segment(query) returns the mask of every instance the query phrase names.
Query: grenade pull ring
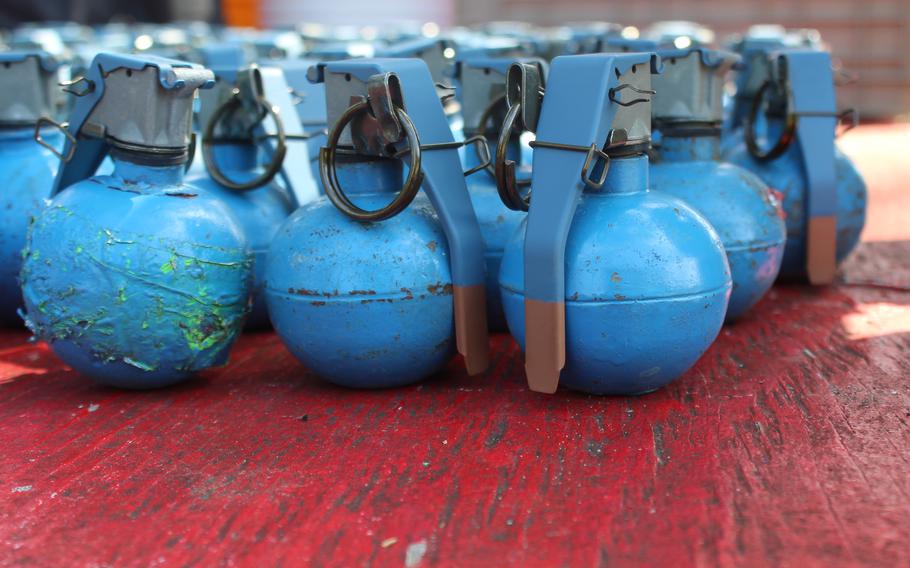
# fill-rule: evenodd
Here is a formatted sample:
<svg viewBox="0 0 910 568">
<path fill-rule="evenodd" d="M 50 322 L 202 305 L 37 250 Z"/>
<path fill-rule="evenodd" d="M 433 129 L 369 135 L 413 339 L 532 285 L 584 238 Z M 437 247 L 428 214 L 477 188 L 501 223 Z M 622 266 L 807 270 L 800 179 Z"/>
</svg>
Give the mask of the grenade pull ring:
<svg viewBox="0 0 910 568">
<path fill-rule="evenodd" d="M 235 88 L 232 96 L 217 108 L 208 122 L 202 140 L 203 158 L 207 169 L 214 180 L 221 185 L 236 191 L 247 191 L 255 189 L 269 183 L 280 172 L 287 150 L 286 137 L 283 122 L 280 116 L 269 102 L 262 96 L 257 96 L 253 98 L 256 105 L 263 113 L 258 117 L 257 124 L 266 118 L 271 118 L 276 127 L 277 146 L 262 174 L 245 182 L 237 182 L 227 177 L 218 164 L 213 152 L 213 146 L 220 144 L 234 144 L 240 142 L 254 142 L 255 138 L 251 136 L 245 139 L 229 138 L 216 138 L 215 134 L 216 128 L 223 120 L 244 107 L 244 103 L 240 90 Z"/>
<path fill-rule="evenodd" d="M 526 63 L 538 71 L 534 76 L 540 84 L 545 74 L 546 62 L 535 58 L 511 58 L 478 56 L 474 55 L 456 63 L 454 74 L 461 87 L 460 100 L 466 138 L 465 144 L 477 142 L 474 147 L 475 156 L 479 164 L 465 175 L 484 169 L 495 182 L 496 177 L 495 166 L 490 156 L 490 139 L 499 136 L 502 118 L 508 110 L 509 106 L 506 88 L 507 79 L 511 66 L 516 63 Z M 530 178 L 518 180 L 519 185 L 526 186 L 530 184 Z M 514 144 L 516 140 L 516 132 L 512 132 L 507 142 Z M 543 88 L 539 84 L 533 88 Z"/>
<path fill-rule="evenodd" d="M 760 161 L 770 161 L 782 155 L 794 140 L 796 129 L 796 116 L 788 110 L 785 117 L 784 126 L 779 136 L 772 147 L 764 149 L 759 145 L 756 125 L 763 105 L 767 96 L 771 94 L 772 89 L 778 90 L 778 97 L 782 88 L 786 91 L 786 86 L 781 83 L 769 79 L 764 82 L 757 92 L 750 111 L 746 118 L 744 128 L 744 139 L 751 156 Z M 793 105 L 788 102 L 786 108 L 791 109 Z"/>
<path fill-rule="evenodd" d="M 359 221 L 381 221 L 396 215 L 409 206 L 417 194 L 423 182 L 422 161 L 422 152 L 434 150 L 449 150 L 472 144 L 476 147 L 479 155 L 483 156 L 481 164 L 462 173 L 466 177 L 487 167 L 492 162 L 486 142 L 482 135 L 471 136 L 463 141 L 428 144 L 421 144 L 418 132 L 407 112 L 392 100 L 392 84 L 396 81 L 391 74 L 371 79 L 370 95 L 385 101 L 377 104 L 369 98 L 360 97 L 340 115 L 328 136 L 327 145 L 320 150 L 320 172 L 327 197 L 337 208 L 350 217 Z M 365 210 L 353 203 L 341 187 L 337 177 L 336 158 L 339 152 L 357 151 L 347 148 L 338 148 L 343 131 L 350 126 L 371 129 L 370 120 L 379 125 L 380 135 L 386 146 L 379 152 L 395 159 L 403 158 L 406 153 L 410 155 L 408 175 L 402 188 L 388 205 L 376 210 Z M 403 150 L 393 151 L 388 149 L 407 139 L 407 145 Z M 353 123 L 357 118 L 361 119 L 359 124 Z M 396 140 L 394 132 L 399 134 Z"/>
<path fill-rule="evenodd" d="M 543 77 L 540 66 L 532 63 L 515 63 L 510 67 L 507 78 L 505 99 L 509 109 L 504 119 L 498 138 L 494 169 L 497 187 L 500 197 L 506 206 L 517 211 L 528 211 L 530 202 L 530 190 L 522 192 L 522 188 L 530 185 L 530 180 L 518 180 L 516 175 L 517 163 L 506 158 L 507 149 L 513 130 L 519 127 L 526 131 L 536 132 L 544 91 Z"/>
<path fill-rule="evenodd" d="M 362 100 L 353 104 L 341 115 L 329 134 L 327 144 L 320 152 L 320 171 L 326 194 L 330 201 L 341 211 L 350 217 L 359 221 L 380 221 L 393 217 L 408 207 L 418 193 L 423 180 L 421 165 L 421 149 L 419 137 L 415 127 L 407 113 L 397 105 L 392 108 L 408 142 L 410 158 L 408 175 L 402 188 L 388 205 L 376 210 L 365 210 L 353 203 L 341 187 L 337 177 L 336 164 L 336 155 L 339 150 L 338 145 L 342 133 L 349 124 L 357 117 L 368 113 L 371 106 L 369 100 Z"/>
<path fill-rule="evenodd" d="M 200 123 L 205 125 L 202 138 L 203 156 L 209 174 L 219 185 L 237 191 L 247 191 L 269 184 L 276 176 L 280 176 L 291 200 L 299 207 L 317 198 L 322 192 L 311 166 L 309 144 L 295 144 L 291 142 L 306 141 L 324 135 L 324 128 L 305 132 L 294 102 L 286 73 L 282 67 L 247 65 L 242 61 L 233 61 L 230 65 L 213 67 L 222 87 L 204 96 L 199 117 Z M 220 144 L 256 146 L 264 157 L 263 171 L 254 178 L 242 183 L 228 177 L 216 160 L 218 152 L 212 147 Z"/>
<path fill-rule="evenodd" d="M 508 109 L 507 96 L 504 94 L 491 101 L 482 114 L 479 125 L 479 133 L 465 140 L 466 144 L 478 141 L 475 145 L 476 156 L 482 163 L 474 168 L 465 173 L 466 176 L 482 169 L 486 170 L 489 175 L 497 180 L 496 167 L 490 155 L 490 151 L 485 139 L 486 135 L 487 124 L 493 117 L 498 108 L 505 105 Z M 501 151 L 500 146 L 503 145 L 507 147 L 511 137 L 511 129 L 510 136 L 505 137 L 504 143 L 501 131 L 498 140 L 497 151 Z M 530 186 L 530 177 L 516 180 L 516 183 L 521 186 Z M 515 119 L 513 118 L 511 122 L 514 128 Z M 504 118 L 503 128 L 507 122 Z"/>
</svg>

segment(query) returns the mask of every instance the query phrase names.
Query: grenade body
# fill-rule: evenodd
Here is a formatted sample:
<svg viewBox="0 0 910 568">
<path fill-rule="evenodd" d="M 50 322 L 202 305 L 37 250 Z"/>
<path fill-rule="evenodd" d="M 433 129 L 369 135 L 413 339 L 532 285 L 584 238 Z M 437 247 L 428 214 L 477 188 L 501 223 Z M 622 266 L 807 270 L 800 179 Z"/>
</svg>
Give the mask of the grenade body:
<svg viewBox="0 0 910 568">
<path fill-rule="evenodd" d="M 187 183 L 199 188 L 221 200 L 230 210 L 242 228 L 249 251 L 253 258 L 254 279 L 252 307 L 245 328 L 254 330 L 267 328 L 269 324 L 268 312 L 264 297 L 265 259 L 273 237 L 281 225 L 294 209 L 287 191 L 275 180 L 255 189 L 247 191 L 237 191 L 226 188 L 216 182 L 207 174 L 187 178 Z M 216 150 L 216 157 L 223 173 L 229 179 L 242 184 L 260 175 L 262 169 L 257 166 L 256 150 L 247 146 L 221 145 Z"/>
<path fill-rule="evenodd" d="M 179 382 L 199 370 L 226 363 L 230 348 L 240 331 L 249 307 L 252 266 L 241 229 L 223 202 L 183 182 L 183 165 L 162 167 L 141 166 L 123 159 L 114 159 L 114 174 L 89 178 L 59 192 L 35 222 L 30 232 L 21 276 L 28 324 L 38 338 L 46 340 L 61 359 L 78 371 L 106 384 L 127 388 L 155 388 Z"/>
<path fill-rule="evenodd" d="M 22 307 L 22 295 L 18 279 L 22 263 L 22 252 L 25 247 L 29 225 L 44 209 L 52 191 L 54 177 L 59 161 L 53 153 L 35 142 L 33 128 L 18 128 L 0 132 L 0 177 L 6 181 L 0 193 L 0 325 L 21 325 L 22 321 L 17 312 Z M 62 135 L 55 129 L 47 129 L 41 133 L 46 142 L 58 148 L 62 146 Z"/>
<path fill-rule="evenodd" d="M 786 231 L 780 204 L 764 183 L 752 173 L 740 167 L 720 161 L 718 137 L 666 137 L 662 139 L 658 160 L 652 161 L 650 173 L 651 189 L 680 198 L 706 218 L 718 234 L 724 246 L 732 276 L 732 292 L 725 320 L 733 321 L 750 309 L 772 286 L 780 270 L 786 238 Z"/>
<path fill-rule="evenodd" d="M 514 234 L 526 213 L 512 210 L 504 205 L 497 189 L 495 179 L 485 171 L 480 171 L 466 179 L 473 208 L 479 224 L 485 247 L 487 318 L 489 330 L 497 332 L 507 332 L 508 330 L 502 306 L 499 285 L 499 271 L 505 244 Z M 467 153 L 464 161 L 466 170 L 477 166 L 479 162 L 472 148 L 467 148 Z M 490 148 L 495 148 L 496 140 L 488 141 Z"/>
<path fill-rule="evenodd" d="M 272 242 L 266 266 L 266 296 L 272 323 L 288 349 L 313 372 L 338 385 L 360 388 L 379 388 L 406 385 L 423 379 L 441 370 L 455 353 L 452 283 L 447 242 L 436 214 L 428 199 L 420 193 L 408 208 L 390 219 L 373 223 L 361 223 L 344 216 L 325 196 L 299 209 L 289 217 Z M 400 164 L 366 163 L 338 167 L 339 181 L 357 205 L 371 210 L 386 204 L 401 185 Z"/>
<path fill-rule="evenodd" d="M 577 390 L 597 394 L 642 394 L 664 386 L 688 370 L 714 341 L 723 323 L 731 288 L 730 270 L 719 238 L 707 221 L 682 201 L 664 193 L 648 191 L 648 162 L 646 157 L 614 158 L 604 188 L 600 191 L 585 190 L 579 202 L 568 237 L 565 254 L 566 360 L 559 383 Z M 505 249 L 500 275 L 503 303 L 510 330 L 523 349 L 525 345 L 524 247 L 525 221 Z"/>
<path fill-rule="evenodd" d="M 802 153 L 798 143 L 791 144 L 782 155 L 775 159 L 762 162 L 755 159 L 743 143 L 732 145 L 724 155 L 725 159 L 754 173 L 773 190 L 781 193 L 787 233 L 787 239 L 780 272 L 780 279 L 788 281 L 805 279 L 807 230 L 808 222 L 807 199 L 807 182 L 803 167 Z M 838 263 L 845 259 L 858 243 L 865 221 L 867 202 L 867 189 L 863 178 L 849 159 L 835 147 L 835 161 L 837 216 L 837 232 L 836 255 Z"/>
</svg>

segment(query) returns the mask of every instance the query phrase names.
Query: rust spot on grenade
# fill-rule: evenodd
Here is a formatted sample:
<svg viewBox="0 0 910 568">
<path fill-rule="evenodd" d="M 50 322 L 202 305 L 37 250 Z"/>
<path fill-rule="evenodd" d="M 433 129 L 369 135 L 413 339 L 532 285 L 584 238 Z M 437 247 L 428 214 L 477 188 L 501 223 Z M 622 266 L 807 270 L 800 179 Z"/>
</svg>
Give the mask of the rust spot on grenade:
<svg viewBox="0 0 910 568">
<path fill-rule="evenodd" d="M 776 214 L 782 219 L 786 220 L 787 216 L 783 206 L 785 196 L 784 192 L 777 190 L 773 188 L 769 188 L 770 193 L 776 201 Z"/>
<path fill-rule="evenodd" d="M 437 283 L 428 286 L 427 289 L 430 294 L 435 295 L 451 295 L 453 292 L 453 288 L 451 284 L 447 284 L 443 285 L 441 283 Z"/>
<path fill-rule="evenodd" d="M 288 288 L 288 293 L 291 294 L 303 296 L 317 296 L 328 297 L 337 296 L 338 294 L 337 289 L 333 292 L 320 292 L 316 290 L 312 290 L 303 288 Z"/>
</svg>

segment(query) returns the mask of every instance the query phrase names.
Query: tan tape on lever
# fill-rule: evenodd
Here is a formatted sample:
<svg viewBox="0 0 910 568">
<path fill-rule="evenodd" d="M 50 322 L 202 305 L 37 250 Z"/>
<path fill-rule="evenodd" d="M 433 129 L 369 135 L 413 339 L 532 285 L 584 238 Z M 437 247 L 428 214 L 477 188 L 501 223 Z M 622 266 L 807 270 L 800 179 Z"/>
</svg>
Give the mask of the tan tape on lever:
<svg viewBox="0 0 910 568">
<path fill-rule="evenodd" d="M 836 257 L 837 235 L 837 224 L 835 216 L 811 217 L 808 222 L 807 245 L 806 253 L 807 257 L 807 271 L 809 282 L 813 285 L 825 285 L 830 284 L 834 281 L 837 268 Z"/>
<path fill-rule="evenodd" d="M 565 323 L 565 302 L 549 302 L 525 299 L 525 331 L 526 335 L 525 366 L 529 387 L 532 391 L 551 394 L 557 391 L 561 371 L 565 365 L 566 356 Z"/>
<path fill-rule="evenodd" d="M 456 341 L 459 353 L 463 355 L 468 375 L 474 375 L 482 373 L 489 367 L 489 340 L 486 316 L 486 290 L 484 284 L 469 286 L 453 286 Z"/>
</svg>

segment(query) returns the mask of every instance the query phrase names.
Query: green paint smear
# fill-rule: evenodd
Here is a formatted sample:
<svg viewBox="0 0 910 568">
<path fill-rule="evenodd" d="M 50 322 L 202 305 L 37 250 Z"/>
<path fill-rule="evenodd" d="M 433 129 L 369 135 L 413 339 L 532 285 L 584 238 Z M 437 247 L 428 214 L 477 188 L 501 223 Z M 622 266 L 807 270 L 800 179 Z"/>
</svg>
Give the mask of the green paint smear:
<svg viewBox="0 0 910 568">
<path fill-rule="evenodd" d="M 135 360 L 129 357 L 123 357 L 123 362 L 127 364 L 142 370 L 151 372 L 155 370 L 154 366 Z"/>
<path fill-rule="evenodd" d="M 178 270 L 180 260 L 185 267 L 199 267 L 203 271 L 199 277 L 204 281 L 210 270 L 250 270 L 253 259 L 242 250 L 171 241 L 157 236 L 153 242 L 160 246 L 150 246 L 131 233 L 120 239 L 108 230 L 97 230 L 97 236 L 102 246 L 139 246 L 143 249 L 168 255 L 168 260 L 160 266 L 160 272 L 166 275 L 176 273 L 166 282 L 130 269 L 131 259 L 121 258 L 126 268 L 97 259 L 92 252 L 97 248 L 94 243 L 72 243 L 67 247 L 73 259 L 74 253 L 82 255 L 74 267 L 81 272 L 84 263 L 93 264 L 109 274 L 119 274 L 131 281 L 137 280 L 139 285 L 155 287 L 149 313 L 138 321 L 142 331 L 154 326 L 175 330 L 192 353 L 178 367 L 190 371 L 213 365 L 211 357 L 232 341 L 239 332 L 248 308 L 245 302 L 222 303 L 208 295 L 208 287 L 195 280 L 195 295 Z M 106 321 L 108 310 L 100 306 L 78 314 L 68 313 L 66 306 L 83 308 L 77 301 L 49 302 L 46 307 L 49 313 L 29 322 L 36 335 L 50 341 L 68 339 L 77 341 L 88 333 L 93 335 L 96 341 L 89 347 L 93 357 L 102 362 L 122 362 L 147 371 L 156 370 L 152 363 L 138 361 L 125 354 L 122 335 L 108 324 L 99 325 L 99 321 Z M 228 257 L 223 259 L 211 260 L 183 254 L 179 247 L 191 244 L 192 248 L 215 251 Z M 53 294 L 60 299 L 85 293 L 69 285 L 63 290 L 41 290 L 42 295 Z M 135 295 L 133 288 L 128 297 L 125 284 L 116 289 L 115 303 L 122 304 Z M 25 273 L 35 268 L 40 254 L 33 250 L 24 267 Z M 76 215 L 87 226 L 81 235 L 93 235 L 93 221 Z M 178 308 L 172 294 L 181 295 L 184 305 Z M 122 314 L 119 307 L 115 312 L 119 318 Z M 59 208 L 69 217 L 73 213 Z M 105 341 L 97 341 L 100 336 L 106 337 Z M 160 344 L 153 349 L 164 349 Z"/>
</svg>

